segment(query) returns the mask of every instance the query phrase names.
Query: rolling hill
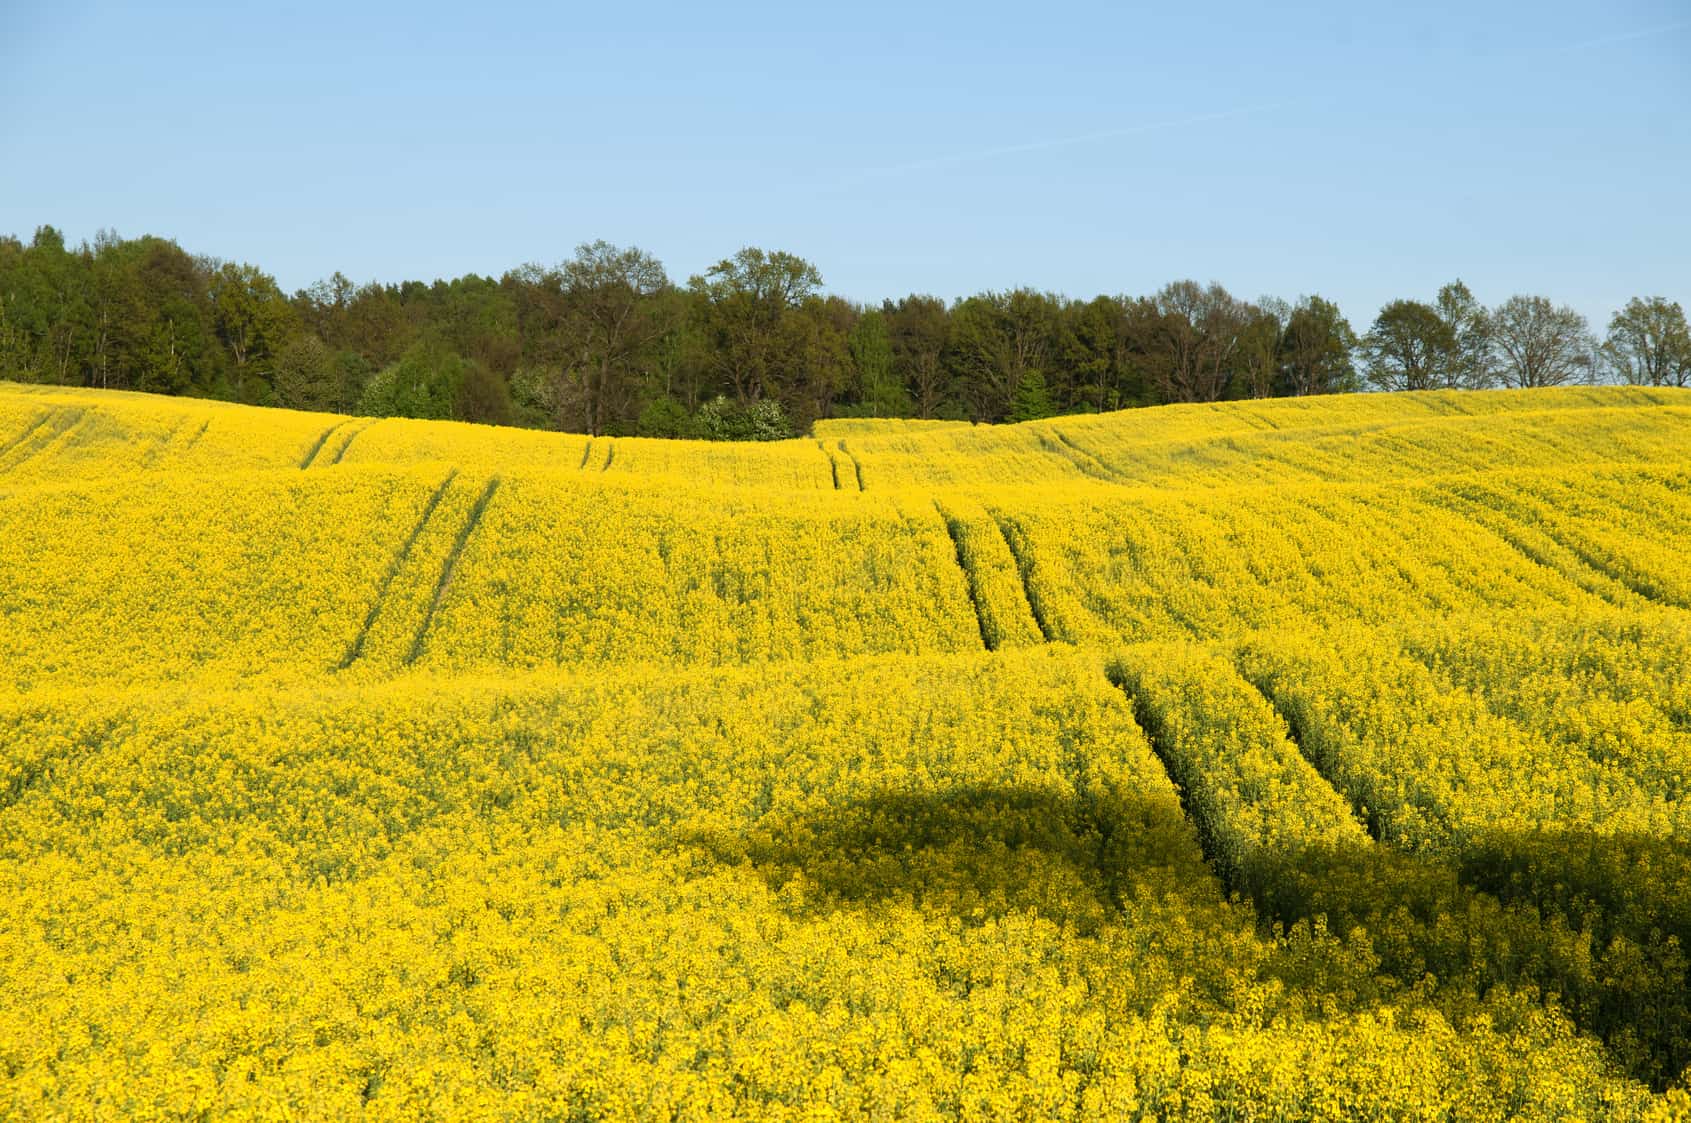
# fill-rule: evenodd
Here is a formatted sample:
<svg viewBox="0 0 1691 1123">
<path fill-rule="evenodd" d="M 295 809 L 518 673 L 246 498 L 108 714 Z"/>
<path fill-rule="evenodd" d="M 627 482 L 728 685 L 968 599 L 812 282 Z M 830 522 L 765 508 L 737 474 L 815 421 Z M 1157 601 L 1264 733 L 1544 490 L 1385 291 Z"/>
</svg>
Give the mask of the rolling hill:
<svg viewBox="0 0 1691 1123">
<path fill-rule="evenodd" d="M 1691 391 L 1614 388 L 1355 396 L 1176 406 L 1001 427 L 839 420 L 803 440 L 732 446 L 286 412 L 111 392 L 0 384 L 0 1114 L 21 1117 L 1021 1118 L 1671 1118 L 1691 1107 L 1691 477 Z"/>
</svg>

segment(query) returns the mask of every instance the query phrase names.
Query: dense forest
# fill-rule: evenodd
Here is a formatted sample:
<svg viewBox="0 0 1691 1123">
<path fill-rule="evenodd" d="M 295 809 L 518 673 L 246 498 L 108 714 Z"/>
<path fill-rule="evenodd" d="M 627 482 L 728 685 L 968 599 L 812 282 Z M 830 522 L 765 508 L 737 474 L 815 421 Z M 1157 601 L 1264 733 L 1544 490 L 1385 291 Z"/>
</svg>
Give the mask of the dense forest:
<svg viewBox="0 0 1691 1123">
<path fill-rule="evenodd" d="M 1601 340 L 1577 311 L 1529 294 L 1486 308 L 1457 280 L 1426 300 L 1394 299 L 1359 334 L 1334 303 L 1318 296 L 1242 300 L 1214 282 L 1174 281 L 1152 295 L 1074 299 L 1030 289 L 985 292 L 954 301 L 919 294 L 862 306 L 825 293 L 817 266 L 789 253 L 747 248 L 680 284 L 645 251 L 594 241 L 557 266 L 525 265 L 496 278 L 470 275 L 450 281 L 355 284 L 340 273 L 289 296 L 261 268 L 190 254 L 169 239 L 101 233 L 92 244 L 68 246 L 59 230 L 43 225 L 29 241 L 0 236 L 0 378 L 219 398 L 242 402 L 373 415 L 463 419 L 594 433 L 766 440 L 792 435 L 820 417 L 875 416 L 1004 421 L 1149 404 L 1383 389 L 1555 385 L 1579 380 L 1691 385 L 1691 335 L 1681 306 L 1663 297 L 1634 298 L 1613 318 Z"/>
</svg>

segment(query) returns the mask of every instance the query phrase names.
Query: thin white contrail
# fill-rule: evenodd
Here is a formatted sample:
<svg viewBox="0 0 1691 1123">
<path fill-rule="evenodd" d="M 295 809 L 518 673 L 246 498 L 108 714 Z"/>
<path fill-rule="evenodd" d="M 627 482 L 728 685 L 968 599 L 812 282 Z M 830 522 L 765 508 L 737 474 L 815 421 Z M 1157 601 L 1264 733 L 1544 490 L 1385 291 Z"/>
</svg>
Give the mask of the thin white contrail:
<svg viewBox="0 0 1691 1123">
<path fill-rule="evenodd" d="M 1212 113 L 1118 128 L 1077 135 L 1028 141 L 1021 143 L 935 157 L 880 168 L 864 170 L 846 178 L 845 182 L 854 182 L 1012 155 L 1114 139 L 1156 131 L 1190 126 L 1267 111 L 1284 104 L 1275 102 Z"/>
<path fill-rule="evenodd" d="M 1633 31 L 1610 34 L 1571 44 L 1548 48 L 1551 53 L 1560 53 L 1580 50 L 1639 39 L 1691 28 L 1691 20 L 1682 20 L 1672 23 Z"/>
<path fill-rule="evenodd" d="M 861 170 L 835 180 L 838 184 L 846 185 L 918 171 L 929 170 L 1006 156 L 1115 139 L 1156 131 L 1179 128 L 1269 111 L 1281 107 L 1285 102 L 1273 102 L 1210 113 L 1070 136 L 1044 139 L 928 158 L 884 167 Z M 1578 51 L 1670 33 L 1691 28 L 1691 19 L 1648 28 L 1610 34 L 1570 44 L 1543 48 L 1548 53 L 1562 53 Z"/>
</svg>

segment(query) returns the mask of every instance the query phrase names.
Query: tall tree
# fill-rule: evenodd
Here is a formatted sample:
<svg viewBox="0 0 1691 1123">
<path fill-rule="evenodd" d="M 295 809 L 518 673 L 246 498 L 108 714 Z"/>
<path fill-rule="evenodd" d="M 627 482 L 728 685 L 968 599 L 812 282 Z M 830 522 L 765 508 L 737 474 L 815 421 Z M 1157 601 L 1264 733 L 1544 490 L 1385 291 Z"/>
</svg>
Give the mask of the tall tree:
<svg viewBox="0 0 1691 1123">
<path fill-rule="evenodd" d="M 1131 346 L 1127 321 L 1128 298 L 1099 296 L 1088 302 L 1068 302 L 1060 311 L 1060 345 L 1053 366 L 1065 375 L 1060 392 L 1062 404 L 1069 408 L 1087 407 L 1101 412 L 1143 402 L 1147 391 L 1130 359 Z"/>
<path fill-rule="evenodd" d="M 1418 301 L 1396 300 L 1384 306 L 1361 343 L 1360 349 L 1368 380 L 1381 389 L 1395 391 L 1449 388 L 1459 385 L 1458 350 L 1455 332 L 1435 307 Z"/>
<path fill-rule="evenodd" d="M 784 359 L 775 393 L 794 428 L 801 430 L 818 418 L 829 416 L 832 406 L 850 382 L 852 366 L 849 338 L 856 319 L 856 310 L 842 298 L 812 296 L 783 318 L 780 352 Z"/>
<path fill-rule="evenodd" d="M 1612 317 L 1602 351 L 1605 360 L 1623 380 L 1631 384 L 1684 387 L 1691 384 L 1691 335 L 1682 305 L 1654 295 L 1647 298 L 1633 298 Z"/>
<path fill-rule="evenodd" d="M 140 296 L 141 312 L 137 344 L 132 352 L 132 384 L 135 389 L 166 393 L 209 392 L 217 387 L 221 354 L 217 348 L 209 290 L 210 263 L 192 257 L 171 240 L 148 236 L 124 243 L 114 251 L 124 259 L 122 265 L 131 270 Z"/>
<path fill-rule="evenodd" d="M 1240 332 L 1233 390 L 1238 396 L 1257 399 L 1275 395 L 1279 375 L 1281 342 L 1292 314 L 1291 305 L 1276 297 L 1264 297 L 1249 307 L 1247 322 Z"/>
<path fill-rule="evenodd" d="M 464 360 L 454 391 L 453 414 L 457 419 L 485 424 L 509 425 L 513 418 L 513 407 L 506 379 L 478 359 Z"/>
<path fill-rule="evenodd" d="M 25 330 L 33 342 L 33 367 L 39 380 L 64 384 L 81 382 L 89 366 L 93 313 L 89 297 L 87 254 L 67 250 L 62 234 L 52 226 L 43 226 L 36 229 L 28 250 L 29 266 L 24 277 L 25 287 L 18 307 Z M 126 381 L 117 381 L 116 387 L 127 385 Z"/>
<path fill-rule="evenodd" d="M 1035 420 L 1052 416 L 1055 410 L 1048 391 L 1045 377 L 1039 368 L 1033 367 L 1025 373 L 1013 396 L 1006 420 L 1012 422 Z"/>
<path fill-rule="evenodd" d="M 276 405 L 303 410 L 332 410 L 340 407 L 342 400 L 336 357 L 315 334 L 301 333 L 282 347 L 275 360 L 272 377 Z"/>
<path fill-rule="evenodd" d="M 1489 314 L 1463 282 L 1459 278 L 1441 288 L 1434 304 L 1441 320 L 1450 331 L 1454 346 L 1452 384 L 1461 388 L 1482 389 L 1495 385 L 1499 378 L 1493 347 Z"/>
<path fill-rule="evenodd" d="M 561 374 L 577 391 L 583 431 L 597 436 L 609 422 L 631 416 L 653 346 L 668 327 L 664 313 L 671 307 L 655 299 L 670 286 L 662 264 L 653 255 L 634 247 L 620 248 L 601 240 L 578 246 L 574 257 L 561 268 L 565 328 L 569 336 L 567 358 Z"/>
<path fill-rule="evenodd" d="M 888 301 L 883 304 L 893 355 L 893 370 L 908 393 L 918 418 L 934 419 L 951 395 L 950 372 L 944 359 L 949 333 L 949 314 L 944 302 L 935 296 L 909 295 L 895 303 Z"/>
<path fill-rule="evenodd" d="M 23 243 L 17 237 L 0 235 L 0 377 L 21 381 L 33 374 L 33 352 L 32 341 L 24 322 L 24 279 L 27 275 L 29 263 Z"/>
<path fill-rule="evenodd" d="M 1227 395 L 1235 374 L 1242 335 L 1251 318 L 1250 307 L 1215 282 L 1205 287 L 1190 279 L 1167 284 L 1132 316 L 1138 349 L 1162 401 L 1193 402 L 1218 400 Z"/>
<path fill-rule="evenodd" d="M 894 417 L 907 415 L 911 408 L 911 401 L 894 370 L 895 360 L 892 338 L 888 325 L 888 315 L 880 309 L 868 309 L 860 315 L 851 329 L 848 338 L 854 377 L 854 389 L 860 406 L 871 417 Z"/>
<path fill-rule="evenodd" d="M 468 362 L 439 340 L 425 340 L 414 345 L 397 361 L 379 371 L 366 385 L 359 404 L 359 412 L 378 417 L 392 416 L 429 419 L 453 419 L 467 371 Z"/>
<path fill-rule="evenodd" d="M 294 295 L 293 304 L 305 322 L 305 326 L 331 347 L 346 346 L 348 308 L 356 296 L 357 288 L 344 274 L 337 270 L 329 278 L 320 280 Z"/>
<path fill-rule="evenodd" d="M 1353 330 L 1334 303 L 1314 295 L 1304 297 L 1294 306 L 1283 333 L 1280 350 L 1280 373 L 1282 387 L 1286 393 L 1295 396 L 1349 392 L 1358 389 L 1353 356 L 1358 343 Z"/>
<path fill-rule="evenodd" d="M 1595 345 L 1584 317 L 1570 307 L 1554 305 L 1545 297 L 1516 295 L 1487 316 L 1492 342 L 1498 353 L 1500 376 L 1505 385 L 1522 388 L 1556 386 L 1592 377 Z"/>
<path fill-rule="evenodd" d="M 135 357 L 139 351 L 145 315 L 145 304 L 133 258 L 115 232 L 103 229 L 97 237 L 92 254 L 87 257 L 88 281 L 85 288 L 90 309 L 88 319 L 89 343 L 83 381 L 88 385 L 104 388 L 129 386 Z"/>
<path fill-rule="evenodd" d="M 250 400 L 248 380 L 255 377 L 270 383 L 276 358 L 298 332 L 296 311 L 286 300 L 273 278 L 250 264 L 224 263 L 210 279 L 209 294 L 212 303 L 215 331 L 232 358 L 230 375 L 236 400 Z"/>
<path fill-rule="evenodd" d="M 790 368 L 793 356 L 784 352 L 794 336 L 783 330 L 788 318 L 821 287 L 822 277 L 814 265 L 790 253 L 747 247 L 690 280 L 690 287 L 698 294 L 701 325 L 710 342 L 713 363 L 742 406 L 771 392 Z"/>
<path fill-rule="evenodd" d="M 1011 413 L 1016 393 L 1032 372 L 1039 371 L 1041 384 L 1055 342 L 1059 302 L 1054 296 L 1023 288 L 1004 292 L 990 292 L 967 298 L 952 309 L 949 355 L 961 390 L 976 421 L 1002 421 Z"/>
</svg>

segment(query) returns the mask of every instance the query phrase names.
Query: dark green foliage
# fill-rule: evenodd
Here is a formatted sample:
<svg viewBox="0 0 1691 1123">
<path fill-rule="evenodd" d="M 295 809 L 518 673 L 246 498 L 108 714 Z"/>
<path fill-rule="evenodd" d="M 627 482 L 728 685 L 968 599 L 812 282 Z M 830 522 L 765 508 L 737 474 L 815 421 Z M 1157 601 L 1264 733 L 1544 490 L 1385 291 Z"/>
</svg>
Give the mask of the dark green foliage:
<svg viewBox="0 0 1691 1123">
<path fill-rule="evenodd" d="M 524 265 L 501 276 L 358 285 L 339 272 L 289 297 L 258 267 L 190 255 L 169 240 L 101 233 L 92 244 L 69 246 L 60 231 L 44 225 L 28 241 L 0 235 L 0 378 L 200 396 L 308 409 L 483 421 L 597 434 L 769 439 L 828 417 L 916 417 L 998 422 L 1162 403 L 1353 391 L 1367 381 L 1386 390 L 1548 383 L 1600 373 L 1653 383 L 1691 383 L 1691 353 L 1679 308 L 1662 298 L 1633 301 L 1617 318 L 1603 349 L 1541 298 L 1519 298 L 1488 312 L 1459 281 L 1443 288 L 1434 304 L 1394 300 L 1359 341 L 1334 303 L 1321 299 L 1241 301 L 1219 284 L 1180 280 L 1147 297 L 1104 296 L 1082 301 L 1028 288 L 981 293 L 952 302 L 916 293 L 874 308 L 824 294 L 818 267 L 792 253 L 747 247 L 678 287 L 655 257 L 639 248 L 589 242 L 557 266 Z M 1554 362 L 1539 361 L 1542 337 L 1560 347 Z"/>
<path fill-rule="evenodd" d="M 895 372 L 895 357 L 892 339 L 888 327 L 888 316 L 881 310 L 871 309 L 862 313 L 847 338 L 855 379 L 854 390 L 860 404 L 855 412 L 857 416 L 886 417 L 908 416 L 912 410 L 911 397 Z"/>
<path fill-rule="evenodd" d="M 277 357 L 272 375 L 274 400 L 276 405 L 305 410 L 339 410 L 343 404 L 340 389 L 340 363 L 324 344 L 313 335 L 301 335 L 287 345 Z"/>
<path fill-rule="evenodd" d="M 636 423 L 635 435 L 644 437 L 665 438 L 677 438 L 691 436 L 693 429 L 692 418 L 685 406 L 672 397 L 665 396 L 652 399 L 642 409 Z"/>
<path fill-rule="evenodd" d="M 370 415 L 434 419 L 447 419 L 454 416 L 453 408 L 467 373 L 468 362 L 439 342 L 420 343 L 407 351 L 401 359 L 378 372 L 365 387 L 359 403 L 359 412 Z"/>
<path fill-rule="evenodd" d="M 1368 379 L 1383 390 L 1424 390 L 1458 387 L 1461 383 L 1455 330 L 1440 315 L 1438 309 L 1419 301 L 1397 300 L 1384 307 L 1361 342 L 1361 350 Z"/>
<path fill-rule="evenodd" d="M 1293 309 L 1281 338 L 1279 351 L 1280 373 L 1279 391 L 1283 394 L 1293 396 L 1350 392 L 1360 388 L 1352 358 L 1357 346 L 1357 340 L 1351 327 L 1334 304 L 1317 296 L 1302 298 Z"/>
<path fill-rule="evenodd" d="M 508 425 L 514 417 L 511 396 L 505 380 L 497 376 L 482 361 L 470 360 L 462 364 L 454 398 L 454 416 L 463 420 L 482 423 Z"/>
<path fill-rule="evenodd" d="M 1013 422 L 1033 420 L 1052 416 L 1054 411 L 1043 373 L 1037 368 L 1026 371 L 1017 388 L 1006 420 Z"/>
</svg>

